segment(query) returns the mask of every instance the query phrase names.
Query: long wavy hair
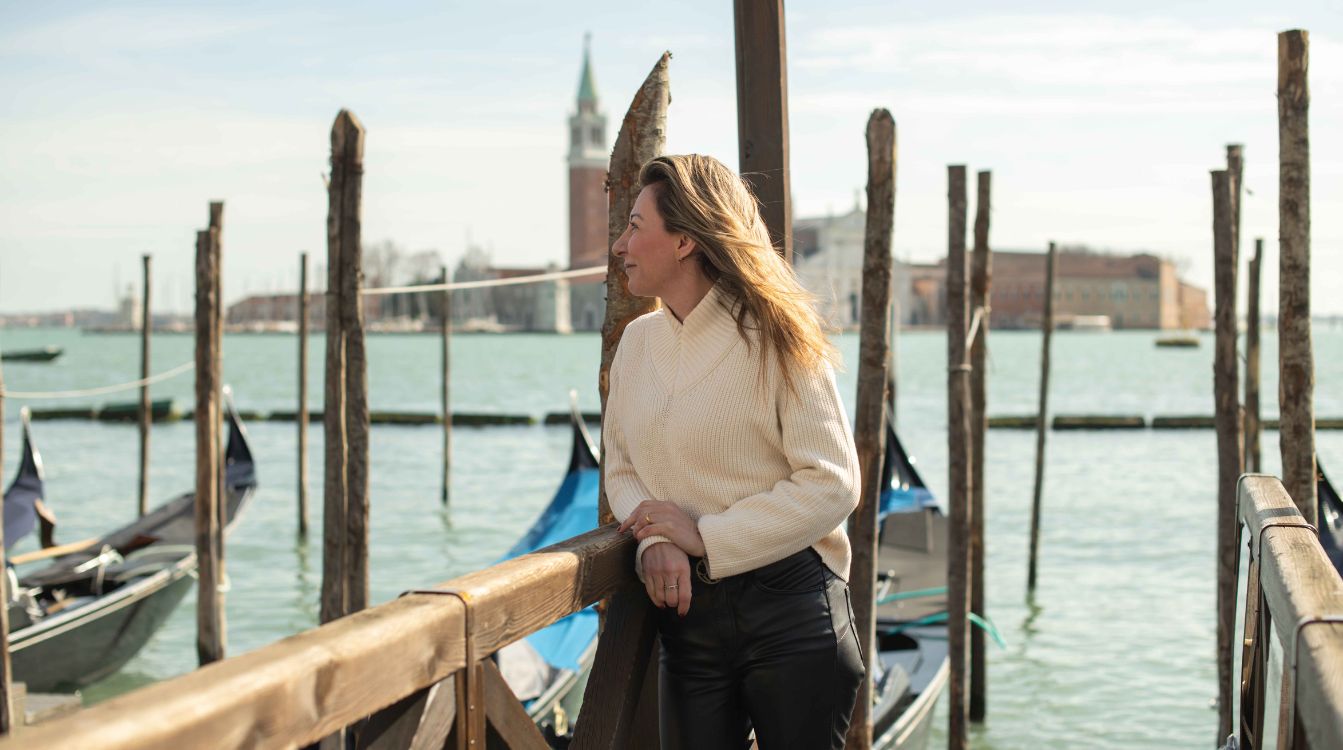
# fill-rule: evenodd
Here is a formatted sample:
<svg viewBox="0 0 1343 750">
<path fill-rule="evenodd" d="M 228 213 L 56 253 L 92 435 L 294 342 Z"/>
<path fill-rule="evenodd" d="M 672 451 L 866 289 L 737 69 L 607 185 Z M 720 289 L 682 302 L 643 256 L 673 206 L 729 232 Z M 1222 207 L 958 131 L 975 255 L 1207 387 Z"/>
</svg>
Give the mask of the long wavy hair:
<svg viewBox="0 0 1343 750">
<path fill-rule="evenodd" d="M 744 181 L 721 162 L 709 156 L 693 154 L 656 157 L 643 166 L 640 176 L 641 187 L 655 186 L 656 205 L 668 231 L 682 233 L 695 240 L 696 250 L 691 254 L 707 277 L 717 284 L 748 347 L 752 342 L 747 330 L 757 329 L 766 361 L 779 361 L 785 385 L 796 393 L 794 375 L 826 363 L 837 364 L 838 357 L 815 306 L 815 297 L 800 284 L 792 268 L 773 247 L 756 199 Z"/>
</svg>

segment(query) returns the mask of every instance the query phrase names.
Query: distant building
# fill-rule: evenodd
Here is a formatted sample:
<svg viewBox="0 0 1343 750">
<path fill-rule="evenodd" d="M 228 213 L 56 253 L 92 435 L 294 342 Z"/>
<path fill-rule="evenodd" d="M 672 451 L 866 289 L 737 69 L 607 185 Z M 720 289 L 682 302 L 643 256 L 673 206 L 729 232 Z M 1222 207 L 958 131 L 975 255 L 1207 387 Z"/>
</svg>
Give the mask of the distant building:
<svg viewBox="0 0 1343 750">
<path fill-rule="evenodd" d="M 454 325 L 464 330 L 499 331 L 523 331 L 568 333 L 573 331 L 570 321 L 570 286 L 567 280 L 459 290 L 451 294 Z M 543 274 L 559 270 L 557 263 L 539 268 L 503 268 L 493 266 L 489 255 L 479 248 L 469 248 L 452 275 L 455 283 L 493 279 L 504 279 Z"/>
<path fill-rule="evenodd" d="M 607 265 L 609 250 L 606 180 L 610 154 L 606 136 L 607 120 L 599 105 L 591 59 L 590 37 L 585 39 L 583 61 L 574 113 L 569 118 L 569 149 L 567 158 L 569 174 L 569 269 Z M 568 293 L 569 317 L 575 330 L 596 331 L 602 329 L 605 313 L 605 272 L 572 279 Z"/>
</svg>

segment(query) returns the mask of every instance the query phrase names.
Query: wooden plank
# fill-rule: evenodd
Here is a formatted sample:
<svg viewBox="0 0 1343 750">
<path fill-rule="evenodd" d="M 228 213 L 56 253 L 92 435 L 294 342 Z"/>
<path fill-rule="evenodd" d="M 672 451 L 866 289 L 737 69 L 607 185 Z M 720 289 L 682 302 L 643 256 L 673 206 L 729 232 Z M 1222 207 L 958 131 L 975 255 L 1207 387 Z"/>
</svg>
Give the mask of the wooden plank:
<svg viewBox="0 0 1343 750">
<path fill-rule="evenodd" d="M 455 731 L 457 750 L 476 750 L 487 745 L 486 714 L 482 689 L 483 679 L 481 663 L 476 662 L 457 672 L 455 681 L 456 699 L 457 697 Z M 466 651 L 470 652 L 470 635 L 468 632 Z"/>
<path fill-rule="evenodd" d="M 309 321 L 307 276 L 308 270 L 308 252 L 301 252 L 299 266 L 299 288 L 297 298 L 298 338 L 298 401 L 296 414 L 298 455 L 297 480 L 297 528 L 300 538 L 307 538 L 309 515 L 308 506 L 308 461 L 307 434 L 309 417 L 308 412 L 308 333 Z"/>
<path fill-rule="evenodd" d="M 793 260 L 788 95 L 786 39 L 783 0 L 734 0 L 739 162 L 739 172 L 757 198 L 774 247 L 790 265 Z"/>
<path fill-rule="evenodd" d="M 415 734 L 409 745 L 410 750 L 441 750 L 448 743 L 451 731 L 455 723 L 456 711 L 455 677 L 438 682 L 429 692 L 429 701 L 424 711 Z"/>
<path fill-rule="evenodd" d="M 967 209 L 966 168 L 961 165 L 948 166 L 949 231 L 947 269 L 948 454 L 949 458 L 948 591 L 948 644 L 950 664 L 948 688 L 949 723 L 948 749 L 963 750 L 968 746 L 968 707 L 966 699 L 967 635 L 970 580 L 969 559 L 969 541 L 971 522 L 969 456 L 972 447 L 969 438 L 970 396 L 967 357 L 968 296 L 967 291 L 966 218 Z"/>
<path fill-rule="evenodd" d="M 485 659 L 480 664 L 483 678 L 482 685 L 485 717 L 511 750 L 551 750 L 548 744 L 529 715 L 507 683 L 493 659 Z"/>
<path fill-rule="evenodd" d="M 980 171 L 977 175 L 977 197 L 971 279 L 971 308 L 981 312 L 978 331 L 971 344 L 970 361 L 971 494 L 970 499 L 970 611 L 982 616 L 986 614 L 985 581 L 985 437 L 987 429 L 986 396 L 990 293 L 992 267 L 989 234 L 991 211 L 991 171 Z M 985 631 L 981 628 L 970 628 L 969 719 L 975 722 L 983 721 L 987 712 L 987 664 Z"/>
<path fill-rule="evenodd" d="M 1293 30 L 1278 34 L 1279 190 L 1279 368 L 1280 445 L 1284 483 L 1304 518 L 1315 524 L 1317 510 L 1314 426 L 1314 361 L 1312 348 L 1310 292 L 1310 192 L 1308 56 L 1309 36 L 1307 31 Z"/>
<path fill-rule="evenodd" d="M 168 750 L 187 747 L 289 748 L 308 744 L 406 696 L 446 678 L 464 666 L 465 607 L 453 596 L 411 594 L 234 658 L 218 662 L 182 676 L 142 688 L 27 731 L 21 744 L 0 741 L 3 750 L 21 747 Z"/>
<path fill-rule="evenodd" d="M 197 232 L 196 259 L 196 333 L 195 404 L 196 473 L 194 515 L 198 568 L 197 616 L 197 651 L 199 664 L 206 665 L 224 658 L 223 600 L 218 583 L 218 524 L 220 455 L 218 447 L 219 384 L 216 351 L 218 344 L 215 311 L 218 305 L 216 278 L 218 271 L 217 243 L 210 239 L 215 230 Z"/>
<path fill-rule="evenodd" d="M 1262 430 L 1260 400 L 1260 274 L 1262 266 L 1263 238 L 1256 238 L 1254 255 L 1249 264 L 1246 324 L 1246 347 L 1244 413 L 1244 469 L 1249 472 L 1259 472 L 1261 460 L 1260 442 Z"/>
<path fill-rule="evenodd" d="M 149 387 L 148 383 L 142 383 L 140 390 L 139 427 L 139 471 L 138 494 L 138 515 L 143 516 L 147 513 L 148 503 L 148 484 L 150 425 L 152 414 Z M 147 380 L 150 376 L 150 342 L 152 327 L 151 298 L 152 260 L 150 255 L 144 254 L 142 258 L 141 357 L 141 380 Z"/>
<path fill-rule="evenodd" d="M 653 67 L 634 97 L 625 115 L 614 145 L 606 185 L 608 196 L 608 246 L 613 246 L 628 226 L 629 216 L 639 192 L 639 174 L 643 164 L 662 153 L 665 147 L 667 114 L 670 102 L 669 71 L 670 53 L 664 53 Z M 625 326 L 634 318 L 657 309 L 658 301 L 654 298 L 637 297 L 630 294 L 623 261 L 612 252 L 608 257 L 605 316 L 602 331 L 602 348 L 598 387 L 603 414 L 610 389 L 609 371 Z M 606 497 L 602 478 L 599 500 L 599 524 L 614 522 Z"/>
<path fill-rule="evenodd" d="M 1040 522 L 1043 489 L 1050 364 L 1050 349 L 1054 324 L 1054 282 L 1056 274 L 1057 257 L 1056 244 L 1050 241 L 1046 263 L 1046 274 L 1044 292 L 1044 307 L 1041 325 L 1042 331 L 1041 370 L 1039 390 L 1039 405 L 1036 426 L 1037 434 L 1031 520 L 1030 525 L 1027 585 L 1028 597 L 1036 589 Z"/>
<path fill-rule="evenodd" d="M 1242 472 L 1243 449 L 1239 408 L 1239 363 L 1237 355 L 1236 277 L 1237 273 L 1234 243 L 1234 200 L 1231 174 L 1226 170 L 1212 171 L 1215 299 L 1214 399 L 1218 454 L 1217 510 L 1215 514 L 1217 575 L 1216 615 L 1218 687 L 1218 737 L 1225 737 L 1232 731 L 1233 687 L 1233 647 L 1237 577 L 1236 550 L 1239 540 L 1236 498 L 1238 478 Z"/>
<path fill-rule="evenodd" d="M 657 727 L 640 726 L 635 721 L 642 685 L 650 668 L 657 668 L 652 653 L 656 630 L 652 605 L 643 591 L 633 589 L 612 595 L 606 615 L 606 622 L 583 698 L 583 709 L 575 726 L 571 750 L 624 750 L 631 747 L 656 748 L 649 740 L 658 736 Z"/>
</svg>

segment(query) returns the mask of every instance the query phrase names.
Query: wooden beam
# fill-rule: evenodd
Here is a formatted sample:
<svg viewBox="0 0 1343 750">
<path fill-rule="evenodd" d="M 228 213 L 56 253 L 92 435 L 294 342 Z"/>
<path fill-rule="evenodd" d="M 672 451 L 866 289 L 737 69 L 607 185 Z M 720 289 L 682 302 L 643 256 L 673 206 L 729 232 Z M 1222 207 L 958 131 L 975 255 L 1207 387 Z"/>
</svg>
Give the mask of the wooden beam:
<svg viewBox="0 0 1343 750">
<path fill-rule="evenodd" d="M 299 288 L 297 298 L 298 338 L 298 389 L 297 420 L 298 426 L 297 443 L 298 447 L 297 488 L 298 512 L 297 525 L 298 534 L 302 539 L 307 537 L 309 520 L 308 501 L 308 454 L 307 441 L 308 419 L 308 335 L 309 321 L 307 276 L 308 272 L 308 252 L 301 252 L 299 266 Z"/>
<path fill-rule="evenodd" d="M 1317 509 L 1314 426 L 1314 361 L 1312 348 L 1310 290 L 1310 191 L 1308 55 L 1309 36 L 1307 31 L 1295 30 L 1278 34 L 1279 190 L 1280 271 L 1279 276 L 1279 376 L 1280 446 L 1284 484 L 1306 520 L 1316 523 Z"/>
<path fill-rule="evenodd" d="M 511 750 L 550 750 L 550 747 L 525 709 L 505 680 L 492 658 L 481 662 L 483 681 L 484 713 L 490 724 Z"/>
<path fill-rule="evenodd" d="M 1246 324 L 1246 347 L 1244 413 L 1244 430 L 1245 450 L 1244 465 L 1245 471 L 1256 473 L 1261 470 L 1261 455 L 1260 442 L 1262 430 L 1260 400 L 1260 275 L 1262 266 L 1263 238 L 1256 238 L 1254 255 L 1249 264 Z"/>
<path fill-rule="evenodd" d="M 143 516 L 147 513 L 148 497 L 149 447 L 151 414 L 149 386 L 146 382 L 140 386 L 139 427 L 139 456 L 138 515 Z M 151 269 L 152 257 L 146 253 L 142 258 L 141 354 L 141 380 L 147 380 L 150 375 L 150 340 L 152 328 L 151 297 Z"/>
<path fill-rule="evenodd" d="M 873 722 L 871 714 L 876 633 L 874 601 L 875 596 L 882 467 L 886 439 L 885 416 L 889 345 L 887 328 L 890 308 L 891 249 L 895 201 L 896 129 L 892 115 L 885 108 L 872 111 L 866 129 L 868 158 L 867 207 L 864 248 L 861 320 L 855 426 L 855 442 L 861 470 L 861 501 L 850 518 L 848 530 L 853 552 L 849 582 L 860 651 L 869 657 L 868 673 L 860 684 L 847 735 L 846 747 L 852 750 L 865 750 L 873 744 Z"/>
<path fill-rule="evenodd" d="M 218 424 L 220 386 L 217 367 L 218 330 L 215 321 L 218 304 L 216 277 L 219 269 L 218 245 L 211 237 L 217 229 L 197 232 L 196 259 L 196 308 L 195 429 L 196 449 L 195 528 L 198 568 L 197 617 L 197 644 L 198 662 L 203 666 L 224 658 L 224 622 L 223 599 L 218 583 L 219 466 L 220 462 Z"/>
<path fill-rule="evenodd" d="M 991 171 L 980 171 L 977 175 L 977 199 L 971 279 L 971 308 L 975 310 L 978 329 L 973 336 L 970 355 L 970 388 L 971 394 L 970 423 L 971 443 L 970 548 L 970 610 L 981 617 L 986 615 L 985 580 L 985 436 L 987 428 L 986 395 L 987 342 L 990 320 L 991 251 L 989 245 L 989 233 L 991 210 Z M 985 631 L 981 628 L 970 628 L 969 719 L 976 722 L 984 721 L 987 711 L 987 663 Z"/>
<path fill-rule="evenodd" d="M 1042 330 L 1041 371 L 1039 386 L 1036 451 L 1028 563 L 1028 580 L 1027 585 L 1028 597 L 1036 589 L 1040 522 L 1044 474 L 1048 391 L 1050 367 L 1050 351 L 1054 320 L 1054 285 L 1057 259 L 1056 244 L 1050 241 L 1046 262 L 1046 272 L 1044 292 L 1044 303 L 1041 326 Z"/>
<path fill-rule="evenodd" d="M 639 725 L 634 721 L 647 671 L 658 667 L 652 653 L 656 630 L 652 605 L 643 591 L 632 589 L 612 595 L 607 609 L 605 627 L 584 694 L 582 711 L 575 726 L 572 750 L 623 750 L 630 747 L 657 748 L 658 726 Z"/>
<path fill-rule="evenodd" d="M 639 191 L 639 173 L 645 163 L 664 152 L 667 114 L 670 103 L 669 71 L 670 53 L 663 53 L 636 93 L 625 115 L 614 145 L 606 185 L 608 196 L 608 248 L 612 247 L 624 232 Z M 636 297 L 629 292 L 623 261 L 612 253 L 608 255 L 605 316 L 602 331 L 602 348 L 598 387 L 603 414 L 610 389 L 609 371 L 625 326 L 634 318 L 657 309 L 658 301 L 654 298 Z M 614 521 L 606 496 L 603 478 L 600 491 L 598 522 L 604 524 Z"/>
<path fill-rule="evenodd" d="M 793 259 L 789 130 L 786 39 L 783 0 L 734 0 L 739 161 L 739 170 L 757 198 L 774 247 L 790 265 Z"/>
<path fill-rule="evenodd" d="M 972 584 L 969 567 L 969 542 L 971 523 L 969 456 L 972 447 L 969 437 L 970 396 L 966 346 L 968 317 L 966 234 L 967 202 L 965 166 L 948 166 L 949 232 L 947 264 L 948 420 L 949 489 L 948 568 L 948 644 L 950 661 L 948 749 L 963 750 L 968 746 L 968 717 L 966 695 L 967 639 L 969 591 Z"/>
<path fill-rule="evenodd" d="M 1225 738 L 1232 730 L 1233 670 L 1232 666 L 1237 574 L 1236 551 L 1239 540 L 1236 501 L 1236 483 L 1242 471 L 1243 450 L 1238 399 L 1239 395 L 1237 346 L 1236 285 L 1237 268 L 1234 244 L 1234 199 L 1232 174 L 1226 170 L 1212 171 L 1215 298 L 1214 396 L 1218 462 L 1217 509 L 1215 517 L 1217 573 L 1216 615 L 1218 686 L 1218 738 Z"/>
</svg>

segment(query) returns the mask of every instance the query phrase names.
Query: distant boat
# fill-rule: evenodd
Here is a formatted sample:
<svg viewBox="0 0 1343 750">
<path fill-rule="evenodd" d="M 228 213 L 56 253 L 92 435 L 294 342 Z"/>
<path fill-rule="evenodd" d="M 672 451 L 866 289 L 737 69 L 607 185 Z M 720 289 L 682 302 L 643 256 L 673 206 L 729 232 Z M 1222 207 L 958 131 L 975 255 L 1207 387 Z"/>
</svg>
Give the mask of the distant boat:
<svg viewBox="0 0 1343 750">
<path fill-rule="evenodd" d="M 52 549 L 46 554 L 59 554 L 50 563 L 26 574 L 10 567 L 9 638 L 14 677 L 34 692 L 69 691 L 113 674 L 140 651 L 194 585 L 197 567 L 194 518 L 194 492 L 187 492 L 134 521 L 97 539 Z M 229 437 L 225 454 L 225 528 L 226 532 L 252 497 L 257 486 L 255 464 L 241 424 L 230 401 L 228 408 Z M 24 423 L 24 455 L 16 478 L 4 497 L 6 542 L 30 532 L 37 522 L 32 516 L 34 500 L 43 497 L 42 463 Z M 24 554 L 14 560 L 23 566 Z"/>
<path fill-rule="evenodd" d="M 0 353 L 0 361 L 11 362 L 50 362 L 63 355 L 63 347 L 49 346 L 39 349 L 8 351 Z"/>
<path fill-rule="evenodd" d="M 1191 334 L 1177 334 L 1157 338 L 1154 344 L 1158 347 L 1165 348 L 1196 348 L 1200 346 L 1201 342 L 1198 336 Z"/>
<path fill-rule="evenodd" d="M 1061 317 L 1058 322 L 1058 329 L 1065 330 L 1096 332 L 1107 332 L 1112 330 L 1112 323 L 1109 315 L 1074 315 L 1070 317 Z"/>
</svg>

